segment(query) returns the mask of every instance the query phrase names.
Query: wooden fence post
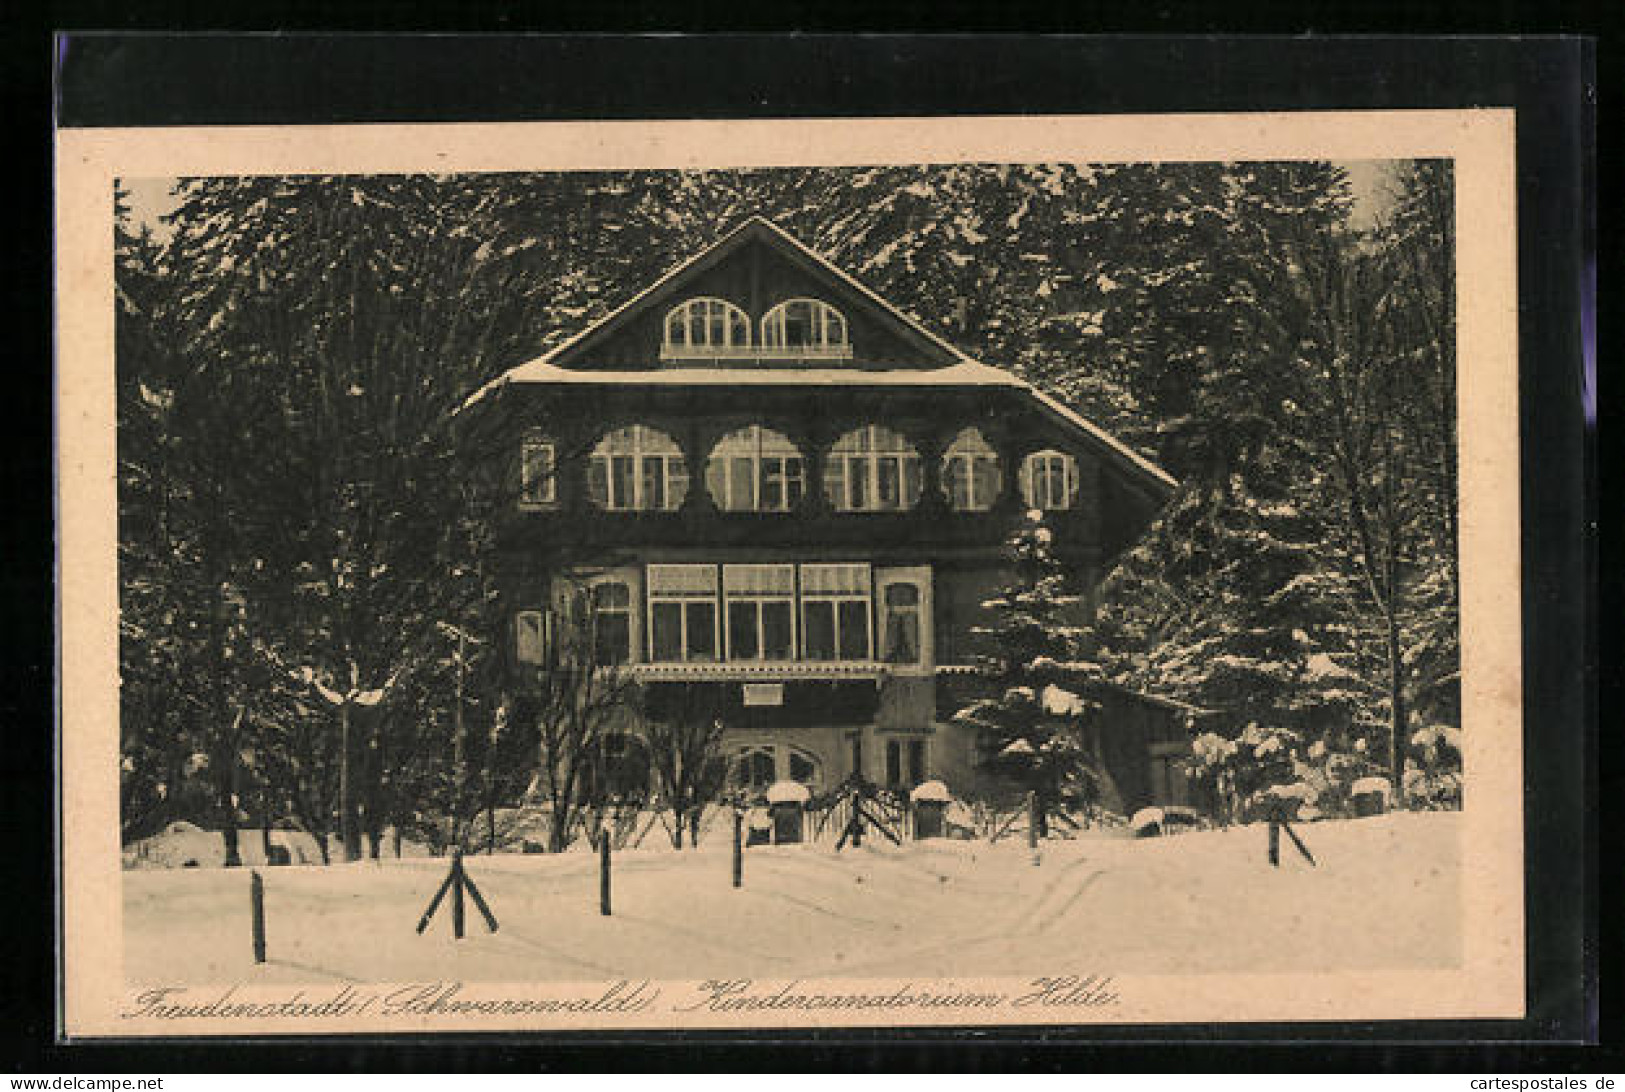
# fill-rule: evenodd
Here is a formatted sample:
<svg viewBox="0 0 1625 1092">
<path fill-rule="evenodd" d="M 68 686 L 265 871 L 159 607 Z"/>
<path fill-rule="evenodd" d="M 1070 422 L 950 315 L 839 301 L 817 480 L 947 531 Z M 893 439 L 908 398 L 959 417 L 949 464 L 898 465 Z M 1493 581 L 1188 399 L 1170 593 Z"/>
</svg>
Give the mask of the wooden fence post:
<svg viewBox="0 0 1625 1092">
<path fill-rule="evenodd" d="M 1029 849 L 1036 850 L 1038 843 L 1038 835 L 1039 821 L 1037 796 L 1035 791 L 1029 791 L 1027 798 L 1027 815 L 1028 823 L 1027 840 Z"/>
<path fill-rule="evenodd" d="M 461 848 L 454 850 L 452 866 L 452 921 L 454 938 L 461 940 L 464 936 L 465 913 L 464 898 L 464 869 Z"/>
<path fill-rule="evenodd" d="M 602 916 L 611 916 L 611 858 L 610 833 L 607 828 L 600 829 L 600 911 Z"/>
<path fill-rule="evenodd" d="M 1280 823 L 1272 819 L 1269 823 L 1268 836 L 1268 858 L 1271 866 L 1279 867 Z"/>
<path fill-rule="evenodd" d="M 262 964 L 266 962 L 265 922 L 263 880 L 259 872 L 255 869 L 251 873 L 250 884 L 251 906 L 251 925 L 253 956 L 255 964 Z"/>
<path fill-rule="evenodd" d="M 736 808 L 733 814 L 732 835 L 733 839 L 732 850 L 732 887 L 737 888 L 742 887 L 743 838 L 743 814 Z"/>
</svg>

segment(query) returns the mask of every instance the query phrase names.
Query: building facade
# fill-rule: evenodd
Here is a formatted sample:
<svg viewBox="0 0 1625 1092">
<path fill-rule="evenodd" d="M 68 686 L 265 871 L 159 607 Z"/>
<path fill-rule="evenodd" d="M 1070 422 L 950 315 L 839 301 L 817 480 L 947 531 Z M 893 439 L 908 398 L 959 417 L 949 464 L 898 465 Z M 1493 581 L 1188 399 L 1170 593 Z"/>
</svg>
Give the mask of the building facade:
<svg viewBox="0 0 1625 1092">
<path fill-rule="evenodd" d="M 501 406 L 517 498 L 497 533 L 510 635 L 506 644 L 516 667 L 540 659 L 565 590 L 585 589 L 593 608 L 596 656 L 671 699 L 703 690 L 725 724 L 724 747 L 734 782 L 751 790 L 788 779 L 825 791 L 855 772 L 897 789 L 938 778 L 958 793 L 975 791 L 978 757 L 972 733 L 952 721 L 954 682 L 975 664 L 983 601 L 1005 581 L 1004 552 L 1009 533 L 1031 508 L 1044 511 L 1059 556 L 1091 590 L 1113 558 L 1139 536 L 1175 486 L 1170 477 L 1086 420 L 1009 373 L 972 360 L 766 220 L 749 221 L 547 355 L 513 369 L 475 396 Z M 1152 751 L 1182 737 L 1141 725 L 1134 740 L 1114 742 L 1127 806 L 1158 797 Z"/>
</svg>

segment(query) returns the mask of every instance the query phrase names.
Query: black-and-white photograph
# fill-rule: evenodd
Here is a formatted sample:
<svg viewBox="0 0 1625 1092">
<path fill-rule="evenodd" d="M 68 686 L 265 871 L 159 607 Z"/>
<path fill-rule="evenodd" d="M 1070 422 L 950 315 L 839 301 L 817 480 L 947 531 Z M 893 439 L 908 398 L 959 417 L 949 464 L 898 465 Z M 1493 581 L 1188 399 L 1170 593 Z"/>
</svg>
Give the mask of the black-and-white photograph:
<svg viewBox="0 0 1625 1092">
<path fill-rule="evenodd" d="M 1464 965 L 1455 168 L 1449 159 L 978 162 L 735 169 L 119 177 L 115 191 L 120 883 L 124 982 L 160 1017 L 172 987 L 399 983 L 371 1011 L 454 1012 L 460 984 L 607 982 L 628 1007 L 664 980 L 704 980 L 693 1005 L 819 1009 L 797 979 L 886 979 L 975 1008 L 985 978 L 1057 975 L 1076 1005 L 1108 1004 L 1116 976 L 1445 971 Z"/>
</svg>

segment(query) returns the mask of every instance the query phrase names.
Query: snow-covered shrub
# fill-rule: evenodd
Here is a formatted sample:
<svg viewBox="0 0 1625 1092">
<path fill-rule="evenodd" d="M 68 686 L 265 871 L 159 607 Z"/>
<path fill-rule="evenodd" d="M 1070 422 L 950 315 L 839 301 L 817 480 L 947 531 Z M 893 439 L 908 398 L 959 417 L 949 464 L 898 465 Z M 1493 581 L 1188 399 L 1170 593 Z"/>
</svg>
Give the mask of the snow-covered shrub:
<svg viewBox="0 0 1625 1092">
<path fill-rule="evenodd" d="M 1373 775 L 1360 778 L 1350 786 L 1350 796 L 1355 814 L 1364 816 L 1388 811 L 1392 806 L 1392 787 L 1387 777 Z"/>
<path fill-rule="evenodd" d="M 1462 807 L 1462 761 L 1460 729 L 1446 725 L 1431 725 L 1413 733 L 1410 742 L 1415 759 L 1407 761 L 1402 781 L 1402 791 L 1408 808 L 1423 810 L 1453 810 Z"/>
<path fill-rule="evenodd" d="M 1303 796 L 1296 813 L 1299 820 L 1349 817 L 1354 815 L 1353 787 L 1357 782 L 1380 772 L 1369 760 L 1361 739 L 1352 750 L 1334 750 L 1325 740 L 1318 740 L 1305 751 L 1303 758 L 1295 760 L 1294 767 L 1298 782 L 1312 790 L 1312 794 Z"/>
<path fill-rule="evenodd" d="M 1402 779 L 1402 790 L 1407 808 L 1415 810 L 1459 810 L 1462 803 L 1462 781 L 1458 752 L 1454 762 L 1436 760 L 1431 763 L 1424 758 L 1423 762 L 1408 761 Z"/>
<path fill-rule="evenodd" d="M 1268 817 L 1278 805 L 1269 793 L 1275 786 L 1292 784 L 1299 780 L 1294 757 L 1299 740 L 1298 734 L 1285 728 L 1267 727 L 1252 721 L 1235 739 L 1228 739 L 1211 732 L 1200 735 L 1193 741 L 1192 754 L 1185 762 L 1185 769 L 1193 785 L 1212 794 L 1226 821 L 1243 821 Z"/>
<path fill-rule="evenodd" d="M 1189 830 L 1201 829 L 1210 825 L 1199 811 L 1194 808 L 1182 805 L 1169 805 L 1162 808 L 1165 833 L 1171 834 Z"/>
<path fill-rule="evenodd" d="M 1201 815 L 1195 809 L 1179 805 L 1153 806 L 1142 807 L 1127 818 L 1115 817 L 1116 825 L 1125 828 L 1136 838 L 1167 836 L 1201 828 L 1206 825 Z"/>
<path fill-rule="evenodd" d="M 1319 790 L 1304 779 L 1287 784 L 1275 784 L 1262 791 L 1259 798 L 1260 810 L 1271 817 L 1291 821 L 1301 818 L 1304 808 L 1315 805 L 1319 798 Z"/>
</svg>

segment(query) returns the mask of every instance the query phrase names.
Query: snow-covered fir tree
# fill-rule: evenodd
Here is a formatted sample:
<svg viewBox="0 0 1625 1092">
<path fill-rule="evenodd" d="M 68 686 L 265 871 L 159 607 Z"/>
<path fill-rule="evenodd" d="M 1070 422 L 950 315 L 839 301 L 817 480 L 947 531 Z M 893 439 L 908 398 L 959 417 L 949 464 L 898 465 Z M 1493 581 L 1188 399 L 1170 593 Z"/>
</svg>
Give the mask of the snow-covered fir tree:
<svg viewBox="0 0 1625 1092">
<path fill-rule="evenodd" d="M 1007 777 L 1020 791 L 1033 794 L 1039 837 L 1048 836 L 1053 818 L 1091 807 L 1100 797 L 1099 773 L 1086 731 L 1098 705 L 1077 692 L 1099 677 L 1094 664 L 1077 659 L 1086 631 L 1076 623 L 1081 604 L 1052 548 L 1052 531 L 1035 510 L 1011 536 L 1008 547 L 1010 577 L 1008 583 L 982 606 L 992 617 L 988 624 L 974 629 L 989 645 L 980 663 L 987 693 L 953 715 L 977 729 L 982 769 Z"/>
</svg>

